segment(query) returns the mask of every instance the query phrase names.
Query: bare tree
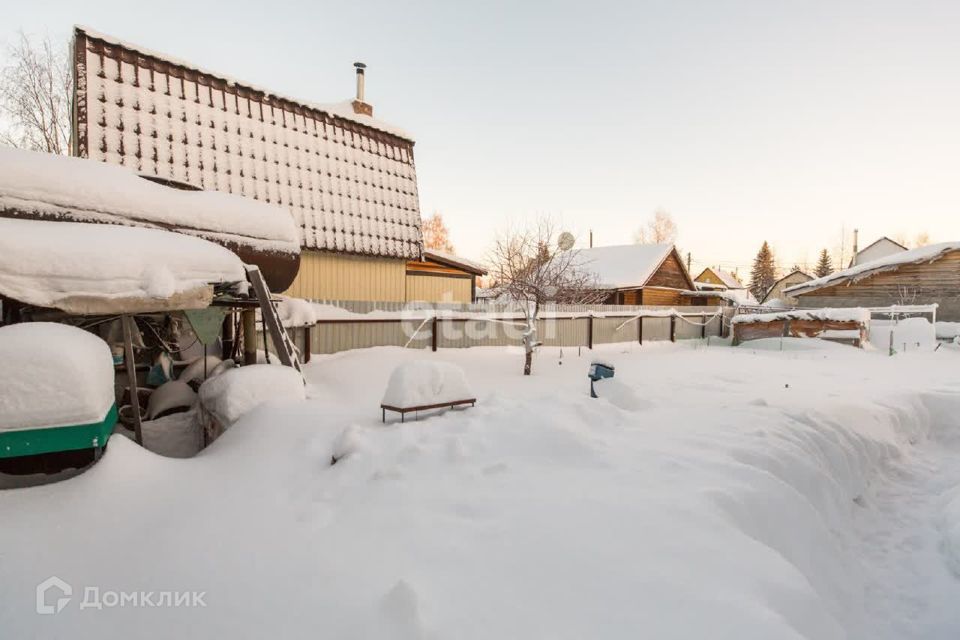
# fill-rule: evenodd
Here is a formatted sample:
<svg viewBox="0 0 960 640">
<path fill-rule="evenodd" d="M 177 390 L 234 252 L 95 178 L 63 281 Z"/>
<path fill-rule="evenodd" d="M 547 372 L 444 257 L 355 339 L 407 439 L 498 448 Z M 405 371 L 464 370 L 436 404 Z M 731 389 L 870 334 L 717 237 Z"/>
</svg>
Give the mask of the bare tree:
<svg viewBox="0 0 960 640">
<path fill-rule="evenodd" d="M 70 147 L 72 76 L 67 48 L 55 46 L 47 36 L 36 43 L 20 31 L 19 41 L 8 48 L 7 63 L 0 71 L 0 142 L 20 148 L 59 154 L 69 154 Z"/>
<path fill-rule="evenodd" d="M 585 268 L 577 250 L 564 246 L 553 222 L 548 218 L 542 218 L 530 226 L 498 234 L 488 260 L 491 267 L 491 275 L 500 289 L 507 297 L 523 306 L 525 314 L 523 341 L 525 353 L 524 375 L 530 375 L 534 350 L 541 344 L 537 338 L 537 319 L 545 303 L 586 304 L 598 302 L 606 296 L 599 286 L 595 275 Z"/>
<path fill-rule="evenodd" d="M 931 240 L 928 232 L 925 231 L 918 233 L 914 240 L 913 244 L 913 248 L 917 248 L 929 245 L 931 242 Z"/>
<path fill-rule="evenodd" d="M 647 224 L 639 229 L 634 235 L 634 241 L 638 244 L 650 244 L 673 243 L 677 237 L 677 227 L 669 212 L 663 209 L 657 209 L 652 218 Z"/>
</svg>

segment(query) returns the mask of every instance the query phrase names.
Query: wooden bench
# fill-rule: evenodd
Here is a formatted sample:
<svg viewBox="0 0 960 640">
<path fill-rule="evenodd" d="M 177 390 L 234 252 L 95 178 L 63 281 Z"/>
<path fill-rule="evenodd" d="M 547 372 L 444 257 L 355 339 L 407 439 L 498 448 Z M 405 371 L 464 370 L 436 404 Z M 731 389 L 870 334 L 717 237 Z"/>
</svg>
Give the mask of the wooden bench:
<svg viewBox="0 0 960 640">
<path fill-rule="evenodd" d="M 405 414 L 412 412 L 416 412 L 442 408 L 452 408 L 465 405 L 475 406 L 476 398 L 466 399 L 441 403 L 408 407 L 399 407 L 381 404 L 382 414 L 382 422 L 385 423 L 386 411 L 388 410 L 401 413 L 401 422 L 405 422 Z"/>
</svg>

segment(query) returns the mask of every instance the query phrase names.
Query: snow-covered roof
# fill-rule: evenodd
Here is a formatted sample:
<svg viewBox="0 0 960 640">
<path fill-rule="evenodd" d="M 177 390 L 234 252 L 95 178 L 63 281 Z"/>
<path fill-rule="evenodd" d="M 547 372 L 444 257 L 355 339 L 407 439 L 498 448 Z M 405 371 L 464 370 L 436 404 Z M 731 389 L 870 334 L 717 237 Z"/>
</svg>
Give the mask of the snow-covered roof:
<svg viewBox="0 0 960 640">
<path fill-rule="evenodd" d="M 143 226 L 172 230 L 220 242 L 250 247 L 259 251 L 292 254 L 299 253 L 298 236 L 291 215 L 282 208 L 223 193 L 181 190 L 161 185 L 142 178 L 128 168 L 112 166 L 85 159 L 16 149 L 0 145 L 0 216 L 51 218 L 81 222 L 95 222 Z"/>
<path fill-rule="evenodd" d="M 425 249 L 423 253 L 425 259 L 429 259 L 452 266 L 480 275 L 486 275 L 488 272 L 484 266 L 477 262 L 472 261 L 453 254 L 433 249 Z"/>
<path fill-rule="evenodd" d="M 894 270 L 904 265 L 922 263 L 935 261 L 947 253 L 960 250 L 960 241 L 953 241 L 930 245 L 897 253 L 881 258 L 863 263 L 786 289 L 785 293 L 792 296 L 807 293 L 815 290 L 849 281 L 855 282 L 877 273 Z"/>
<path fill-rule="evenodd" d="M 246 281 L 243 263 L 235 254 L 221 246 L 196 237 L 162 230 L 112 225 L 0 218 L 0 294 L 33 306 L 58 309 L 75 314 L 138 312 L 203 308 L 209 305 L 212 298 L 212 283 Z"/>
<path fill-rule="evenodd" d="M 212 191 L 232 193 L 287 208 L 294 218 L 303 248 L 412 259 L 419 258 L 422 248 L 419 205 L 412 139 L 405 133 L 364 114 L 355 113 L 351 102 L 317 105 L 296 101 L 80 27 L 75 34 L 77 82 L 76 93 L 78 155 Z"/>
<path fill-rule="evenodd" d="M 0 432 L 49 427 L 82 425 L 102 421 L 114 402 L 114 368 L 110 348 L 99 337 L 79 328 L 59 323 L 27 322 L 0 327 Z"/>
<path fill-rule="evenodd" d="M 800 310 L 790 310 L 777 312 L 750 314 L 741 314 L 734 316 L 731 320 L 731 324 L 780 321 L 785 320 L 816 320 L 823 321 L 856 322 L 864 324 L 869 324 L 871 316 L 870 310 L 863 308 L 824 308 L 822 309 Z"/>
<path fill-rule="evenodd" d="M 615 289 L 643 287 L 670 254 L 675 245 L 670 244 L 631 244 L 615 246 L 597 247 L 580 250 L 577 257 L 577 263 L 581 269 L 597 276 L 598 284 L 604 288 Z"/>
<path fill-rule="evenodd" d="M 849 265 L 851 267 L 872 260 L 884 257 L 904 251 L 909 250 L 906 246 L 887 237 L 883 236 L 859 250 L 853 256 Z"/>
<path fill-rule="evenodd" d="M 701 284 L 705 285 L 709 285 L 712 283 L 703 283 L 698 280 L 708 272 L 709 272 L 716 276 L 721 281 L 722 285 L 718 285 L 733 289 L 743 289 L 744 285 L 737 279 L 735 275 L 727 271 L 712 267 L 707 267 L 694 279 L 699 289 Z"/>
</svg>

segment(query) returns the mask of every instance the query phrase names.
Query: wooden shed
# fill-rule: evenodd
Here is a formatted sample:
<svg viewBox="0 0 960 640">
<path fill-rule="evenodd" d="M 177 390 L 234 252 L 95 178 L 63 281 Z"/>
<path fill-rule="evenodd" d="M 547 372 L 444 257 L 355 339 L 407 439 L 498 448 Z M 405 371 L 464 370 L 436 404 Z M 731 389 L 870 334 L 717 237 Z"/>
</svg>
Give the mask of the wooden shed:
<svg viewBox="0 0 960 640">
<path fill-rule="evenodd" d="M 784 293 L 796 297 L 802 307 L 876 307 L 898 305 L 938 304 L 937 318 L 946 321 L 960 321 L 960 241 L 937 244 L 901 252 L 855 266 L 818 279 L 787 288 Z"/>
<path fill-rule="evenodd" d="M 695 299 L 683 296 L 684 292 L 696 291 L 696 287 L 673 244 L 634 244 L 585 249 L 579 252 L 579 260 L 582 269 L 594 275 L 601 290 L 607 293 L 605 304 L 678 306 L 695 304 Z"/>
</svg>

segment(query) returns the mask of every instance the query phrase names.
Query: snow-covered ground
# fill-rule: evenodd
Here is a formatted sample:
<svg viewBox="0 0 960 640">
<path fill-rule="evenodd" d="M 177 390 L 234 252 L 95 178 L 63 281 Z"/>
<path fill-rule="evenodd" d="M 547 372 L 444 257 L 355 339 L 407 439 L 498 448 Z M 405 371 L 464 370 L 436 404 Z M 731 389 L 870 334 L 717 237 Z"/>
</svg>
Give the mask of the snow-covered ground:
<svg viewBox="0 0 960 640">
<path fill-rule="evenodd" d="M 87 472 L 58 484 L 0 492 L 0 637 L 200 637 L 369 638 L 809 638 L 952 638 L 960 635 L 960 505 L 960 350 L 956 345 L 887 357 L 882 351 L 787 339 L 753 342 L 737 348 L 696 343 L 608 346 L 598 352 L 546 349 L 536 357 L 533 377 L 521 377 L 522 350 L 492 348 L 427 352 L 384 347 L 318 357 L 307 367 L 308 401 L 265 404 L 242 419 L 195 459 L 163 459 L 115 435 L 104 458 Z M 462 366 L 479 401 L 476 408 L 422 416 L 419 422 L 380 424 L 379 402 L 395 365 L 424 357 Z M 202 607 L 80 606 L 89 587 L 104 592 L 204 592 Z M 53 574 L 72 586 L 73 596 L 58 614 L 37 615 L 35 586 Z M 599 399 L 590 399 L 586 370 L 596 354 L 616 367 L 616 378 L 598 384 Z"/>
</svg>

